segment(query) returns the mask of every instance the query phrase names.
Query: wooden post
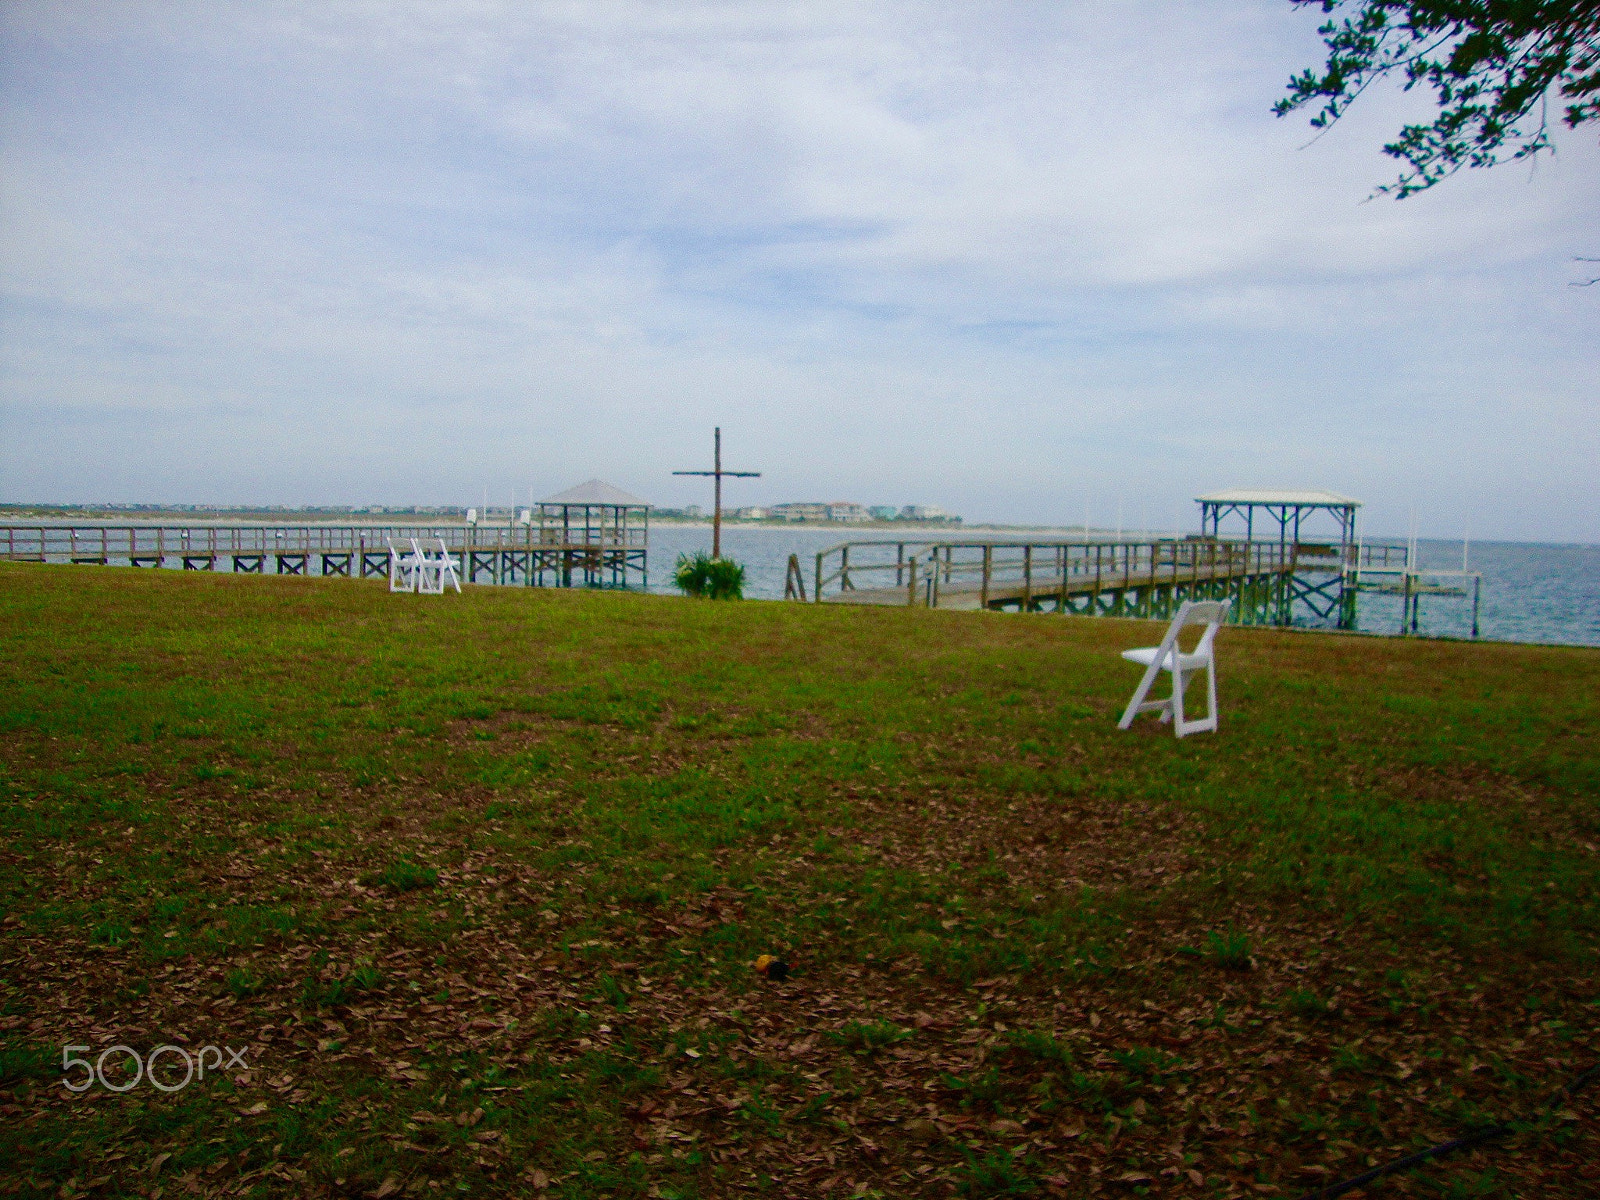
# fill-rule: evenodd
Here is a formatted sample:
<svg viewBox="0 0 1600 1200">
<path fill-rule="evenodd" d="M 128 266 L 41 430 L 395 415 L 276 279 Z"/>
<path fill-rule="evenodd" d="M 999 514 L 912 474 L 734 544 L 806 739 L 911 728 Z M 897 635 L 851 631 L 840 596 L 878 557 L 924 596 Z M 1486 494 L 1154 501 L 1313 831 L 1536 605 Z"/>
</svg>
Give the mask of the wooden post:
<svg viewBox="0 0 1600 1200">
<path fill-rule="evenodd" d="M 796 599 L 802 602 L 806 601 L 805 587 L 804 580 L 797 553 L 792 553 L 789 557 L 786 575 L 785 594 L 785 600 Z"/>
<path fill-rule="evenodd" d="M 722 480 L 720 427 L 716 427 L 714 433 L 714 503 L 713 526 L 713 559 L 720 559 L 720 539 Z"/>
<path fill-rule="evenodd" d="M 1031 611 L 1032 603 L 1032 544 L 1024 546 L 1023 571 L 1024 575 L 1022 607 L 1023 612 Z"/>
<path fill-rule="evenodd" d="M 759 477 L 759 472 L 724 471 L 721 466 L 720 445 L 721 447 L 720 426 L 714 429 L 714 462 L 712 471 L 673 471 L 674 475 L 712 476 L 714 480 L 713 545 L 712 558 L 720 558 L 721 497 L 722 493 L 722 480 L 724 476 L 745 477 Z"/>
<path fill-rule="evenodd" d="M 992 569 L 992 555 L 993 547 L 987 544 L 983 547 L 982 558 L 982 571 L 980 593 L 980 608 L 986 611 L 988 607 Z"/>
<path fill-rule="evenodd" d="M 915 607 L 918 584 L 918 558 L 914 556 L 909 560 L 908 581 L 908 607 Z"/>
</svg>

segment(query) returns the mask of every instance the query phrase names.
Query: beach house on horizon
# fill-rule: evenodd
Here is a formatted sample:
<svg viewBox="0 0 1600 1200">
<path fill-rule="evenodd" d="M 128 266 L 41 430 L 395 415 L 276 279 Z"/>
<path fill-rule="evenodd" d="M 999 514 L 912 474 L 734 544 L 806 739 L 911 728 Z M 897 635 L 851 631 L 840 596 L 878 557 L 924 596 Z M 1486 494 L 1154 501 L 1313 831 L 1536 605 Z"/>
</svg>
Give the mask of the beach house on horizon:
<svg viewBox="0 0 1600 1200">
<path fill-rule="evenodd" d="M 930 505 L 884 506 L 869 507 L 852 501 L 792 502 L 775 505 L 763 510 L 741 510 L 739 516 L 761 511 L 766 517 L 797 522 L 806 521 L 851 524 L 890 520 L 958 524 L 961 518 L 939 507 Z"/>
<path fill-rule="evenodd" d="M 829 521 L 828 506 L 821 503 L 791 502 L 772 506 L 769 510 L 770 517 L 791 521 Z"/>
</svg>

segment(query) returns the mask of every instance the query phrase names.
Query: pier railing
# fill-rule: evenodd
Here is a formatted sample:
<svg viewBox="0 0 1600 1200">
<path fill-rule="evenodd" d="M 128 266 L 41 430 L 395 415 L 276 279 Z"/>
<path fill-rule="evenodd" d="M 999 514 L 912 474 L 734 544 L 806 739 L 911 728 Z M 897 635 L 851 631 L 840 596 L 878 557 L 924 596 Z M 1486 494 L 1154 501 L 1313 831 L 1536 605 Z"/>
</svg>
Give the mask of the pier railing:
<svg viewBox="0 0 1600 1200">
<path fill-rule="evenodd" d="M 0 526 L 0 557 L 49 562 L 104 562 L 256 555 L 385 552 L 389 541 L 407 545 L 409 538 L 442 539 L 451 552 L 575 548 L 645 548 L 648 533 L 642 527 L 560 527 L 533 525 L 343 525 L 215 524 L 191 523 L 69 524 L 17 524 Z"/>
<path fill-rule="evenodd" d="M 816 554 L 814 600 L 958 607 L 990 607 L 1015 603 L 1025 609 L 1057 598 L 1063 608 L 1070 595 L 1151 586 L 1197 584 L 1211 580 L 1290 573 L 1297 568 L 1296 546 L 1292 544 L 1203 539 L 1012 541 L 1000 540 L 892 542 L 864 541 L 841 543 Z M 1340 552 L 1335 546 L 1330 568 L 1340 570 Z"/>
<path fill-rule="evenodd" d="M 647 587 L 648 581 L 648 526 L 608 522 L 591 524 L 543 522 L 500 525 L 452 523 L 426 524 L 305 524 L 190 522 L 73 523 L 22 522 L 0 526 L 0 558 L 43 562 L 168 567 L 249 574 L 312 575 L 375 578 L 387 575 L 393 547 L 407 547 L 413 538 L 431 548 L 442 542 L 466 581 L 541 586 Z"/>
</svg>

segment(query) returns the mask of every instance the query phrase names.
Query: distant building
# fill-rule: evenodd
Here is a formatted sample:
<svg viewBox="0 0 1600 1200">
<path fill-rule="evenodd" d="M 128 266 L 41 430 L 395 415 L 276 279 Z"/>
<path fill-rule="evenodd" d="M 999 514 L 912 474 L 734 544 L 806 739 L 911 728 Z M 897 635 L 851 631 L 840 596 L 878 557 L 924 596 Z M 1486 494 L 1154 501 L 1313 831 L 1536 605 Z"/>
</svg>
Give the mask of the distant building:
<svg viewBox="0 0 1600 1200">
<path fill-rule="evenodd" d="M 757 506 L 738 508 L 733 514 L 736 518 L 746 520 L 765 520 L 771 515 L 769 509 Z"/>
<path fill-rule="evenodd" d="M 797 502 L 776 505 L 771 507 L 770 512 L 771 517 L 792 521 L 825 521 L 829 519 L 828 505 L 818 503 L 802 503 Z"/>
<path fill-rule="evenodd" d="M 850 523 L 860 523 L 869 521 L 871 517 L 869 511 L 861 504 L 844 501 L 837 501 L 826 504 L 828 520 L 835 522 Z"/>
<path fill-rule="evenodd" d="M 890 506 L 868 506 L 848 501 L 835 501 L 830 503 L 793 502 L 776 505 L 766 509 L 739 509 L 737 515 L 749 519 L 768 518 L 786 520 L 856 524 L 877 520 L 913 520 L 929 522 L 959 523 L 960 518 L 934 506 L 908 506 L 901 508 Z"/>
</svg>

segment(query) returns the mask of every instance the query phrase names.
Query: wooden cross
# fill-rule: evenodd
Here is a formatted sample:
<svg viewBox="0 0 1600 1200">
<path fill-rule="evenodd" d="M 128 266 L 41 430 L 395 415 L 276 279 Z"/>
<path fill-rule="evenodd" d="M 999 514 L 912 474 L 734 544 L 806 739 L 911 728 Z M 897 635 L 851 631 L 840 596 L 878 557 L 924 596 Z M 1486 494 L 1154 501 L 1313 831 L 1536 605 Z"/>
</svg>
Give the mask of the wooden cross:
<svg viewBox="0 0 1600 1200">
<path fill-rule="evenodd" d="M 760 472 L 736 471 L 724 470 L 721 465 L 721 438 L 720 427 L 716 427 L 714 438 L 714 466 L 712 471 L 674 471 L 673 475 L 702 476 L 710 476 L 714 478 L 713 559 L 720 559 L 720 541 L 722 480 L 723 476 L 744 477 L 760 477 Z"/>
</svg>

